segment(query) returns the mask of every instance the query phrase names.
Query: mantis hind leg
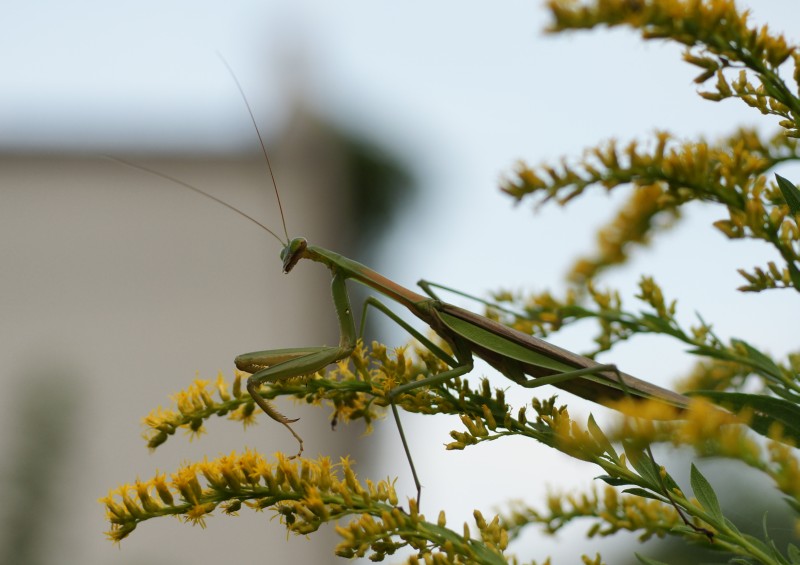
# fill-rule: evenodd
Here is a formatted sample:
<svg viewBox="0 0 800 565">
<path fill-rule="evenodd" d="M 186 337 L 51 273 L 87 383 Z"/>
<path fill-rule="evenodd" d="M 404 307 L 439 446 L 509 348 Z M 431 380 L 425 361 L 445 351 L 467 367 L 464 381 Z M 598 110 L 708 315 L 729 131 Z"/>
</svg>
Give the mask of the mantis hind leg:
<svg viewBox="0 0 800 565">
<path fill-rule="evenodd" d="M 540 377 L 522 382 L 517 383 L 526 388 L 535 388 L 548 384 L 553 385 L 587 375 L 599 375 L 607 370 L 616 373 L 618 382 L 624 393 L 629 394 L 629 392 L 616 365 L 612 364 L 601 364 L 590 367 L 577 369 L 548 376 Z"/>
<path fill-rule="evenodd" d="M 404 384 L 391 390 L 387 395 L 395 422 L 399 433 L 404 452 L 410 467 L 417 492 L 417 505 L 419 506 L 422 488 L 395 402 L 395 398 L 400 394 L 419 387 L 437 384 L 470 372 L 473 367 L 471 355 L 466 356 L 463 362 L 455 359 L 423 335 L 376 298 L 370 297 L 364 302 L 359 335 L 363 336 L 366 323 L 366 314 L 370 306 L 381 312 L 404 329 L 437 357 L 453 368 L 435 376 Z"/>
</svg>

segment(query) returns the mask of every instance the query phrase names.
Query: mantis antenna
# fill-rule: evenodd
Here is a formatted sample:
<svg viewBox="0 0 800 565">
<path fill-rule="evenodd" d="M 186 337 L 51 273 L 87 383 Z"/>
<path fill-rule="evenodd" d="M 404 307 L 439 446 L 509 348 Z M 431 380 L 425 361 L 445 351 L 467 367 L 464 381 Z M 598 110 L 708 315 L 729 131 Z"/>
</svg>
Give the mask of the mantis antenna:
<svg viewBox="0 0 800 565">
<path fill-rule="evenodd" d="M 222 54 L 218 52 L 216 53 L 229 72 L 241 96 L 248 111 L 250 118 L 258 137 L 262 153 L 267 164 L 278 206 L 286 239 L 284 243 L 288 243 L 289 239 L 285 218 L 277 185 L 267 150 L 247 97 L 234 71 Z"/>
<path fill-rule="evenodd" d="M 107 157 L 123 164 L 149 173 L 173 182 L 228 208 L 261 228 L 278 240 L 282 245 L 286 245 L 289 240 L 285 217 L 276 181 L 267 150 L 247 97 L 234 71 L 225 58 L 218 52 L 218 56 L 230 74 L 243 100 L 257 135 L 262 153 L 265 159 L 279 210 L 285 238 L 283 239 L 265 225 L 246 213 L 221 199 L 188 183 L 164 173 L 118 157 L 107 155 Z"/>
</svg>

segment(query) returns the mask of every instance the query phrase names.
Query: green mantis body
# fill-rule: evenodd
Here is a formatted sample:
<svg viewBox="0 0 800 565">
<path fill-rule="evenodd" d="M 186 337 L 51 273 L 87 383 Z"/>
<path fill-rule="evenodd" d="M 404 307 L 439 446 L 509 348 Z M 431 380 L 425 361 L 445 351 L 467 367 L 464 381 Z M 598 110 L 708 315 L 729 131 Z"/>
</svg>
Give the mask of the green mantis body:
<svg viewBox="0 0 800 565">
<path fill-rule="evenodd" d="M 346 283 L 350 279 L 369 287 L 404 307 L 427 325 L 451 347 L 452 357 L 426 338 L 373 296 L 364 303 L 361 324 L 362 334 L 368 306 L 372 306 L 391 318 L 448 365 L 450 369 L 431 377 L 398 386 L 389 392 L 388 397 L 414 477 L 419 497 L 420 485 L 394 401 L 397 396 L 419 387 L 430 386 L 467 374 L 472 370 L 474 355 L 484 360 L 518 385 L 528 388 L 551 384 L 588 400 L 602 404 L 612 403 L 626 397 L 657 400 L 681 409 L 688 406 L 689 398 L 621 372 L 614 365 L 604 365 L 469 311 L 439 300 L 430 287 L 435 286 L 422 280 L 418 283 L 427 296 L 408 289 L 360 263 L 326 249 L 308 244 L 303 237 L 286 242 L 281 254 L 284 273 L 289 273 L 302 258 L 321 263 L 331 271 L 333 301 L 340 328 L 340 345 L 267 350 L 240 355 L 235 360 L 236 367 L 251 374 L 246 388 L 258 406 L 269 416 L 286 427 L 299 442 L 298 456 L 303 452 L 303 440 L 291 427 L 292 420 L 277 411 L 258 393 L 262 384 L 309 375 L 351 355 L 357 343 L 358 337 Z M 280 237 L 258 221 L 216 197 L 169 175 L 119 159 L 115 160 L 174 182 L 227 207 L 254 223 L 282 242 Z"/>
<path fill-rule="evenodd" d="M 407 454 L 408 449 L 393 400 L 399 395 L 417 387 L 434 385 L 465 374 L 472 370 L 474 356 L 480 357 L 517 384 L 529 388 L 551 384 L 584 398 L 602 404 L 628 397 L 644 399 L 655 399 L 679 408 L 686 408 L 689 398 L 620 372 L 613 365 L 603 365 L 436 298 L 429 283 L 421 281 L 420 286 L 430 296 L 423 296 L 392 281 L 368 267 L 324 248 L 308 245 L 304 238 L 296 238 L 289 242 L 281 253 L 284 273 L 289 273 L 302 258 L 321 263 L 330 269 L 332 276 L 332 296 L 340 327 L 340 344 L 335 347 L 312 347 L 261 351 L 238 356 L 235 362 L 239 369 L 252 373 L 248 380 L 247 389 L 255 401 L 268 415 L 288 428 L 303 448 L 302 440 L 289 425 L 294 422 L 276 411 L 258 392 L 262 384 L 314 373 L 352 353 L 357 341 L 355 322 L 346 285 L 346 280 L 351 279 L 369 287 L 403 306 L 426 324 L 451 346 L 452 357 L 415 330 L 374 297 L 365 302 L 361 326 L 363 330 L 367 306 L 376 307 L 398 323 L 452 368 L 439 374 L 395 387 L 388 395 Z M 418 491 L 420 487 L 413 465 L 409 457 Z"/>
<path fill-rule="evenodd" d="M 251 373 L 246 388 L 258 406 L 269 416 L 286 427 L 299 442 L 298 456 L 303 452 L 303 440 L 289 425 L 294 421 L 275 410 L 259 393 L 261 385 L 312 374 L 335 362 L 350 356 L 357 344 L 358 336 L 346 284 L 351 279 L 372 289 L 404 307 L 427 325 L 451 347 L 452 356 L 426 338 L 373 296 L 365 301 L 361 323 L 361 334 L 369 305 L 385 313 L 448 365 L 450 369 L 431 377 L 400 385 L 389 392 L 388 397 L 419 494 L 421 488 L 394 402 L 397 396 L 418 387 L 434 385 L 470 373 L 475 355 L 484 360 L 518 385 L 528 388 L 551 384 L 588 400 L 602 404 L 612 403 L 626 397 L 657 400 L 680 409 L 688 406 L 689 398 L 618 371 L 615 366 L 601 364 L 469 311 L 439 300 L 431 290 L 432 284 L 420 280 L 419 285 L 428 295 L 422 295 L 396 283 L 364 265 L 329 250 L 308 244 L 304 238 L 296 238 L 287 242 L 281 253 L 284 273 L 289 273 L 302 258 L 321 263 L 331 271 L 333 301 L 340 328 L 340 345 L 267 350 L 240 355 L 234 360 L 238 369 Z M 280 241 L 280 237 L 253 218 L 208 193 L 163 173 L 118 159 L 116 160 L 174 182 L 224 205 L 258 225 Z"/>
</svg>

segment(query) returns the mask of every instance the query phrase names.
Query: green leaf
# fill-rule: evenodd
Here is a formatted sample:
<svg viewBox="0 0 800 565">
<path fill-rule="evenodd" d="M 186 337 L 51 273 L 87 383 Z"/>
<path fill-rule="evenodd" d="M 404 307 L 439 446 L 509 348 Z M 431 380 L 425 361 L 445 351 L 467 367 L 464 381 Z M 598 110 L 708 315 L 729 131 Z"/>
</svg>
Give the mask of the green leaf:
<svg viewBox="0 0 800 565">
<path fill-rule="evenodd" d="M 797 214 L 800 210 L 800 190 L 791 182 L 782 176 L 775 174 L 778 186 L 792 214 Z"/>
<path fill-rule="evenodd" d="M 772 359 L 755 348 L 748 343 L 742 340 L 733 338 L 730 343 L 735 346 L 742 346 L 747 352 L 749 360 L 750 359 L 766 373 L 780 380 L 782 374 L 781 370 Z"/>
<path fill-rule="evenodd" d="M 664 503 L 669 503 L 669 501 L 665 498 L 657 495 L 648 490 L 637 487 L 622 490 L 623 493 L 629 494 L 640 497 L 655 500 Z"/>
<path fill-rule="evenodd" d="M 768 512 L 764 512 L 762 520 L 762 526 L 764 538 L 765 541 L 768 545 L 772 558 L 778 563 L 788 563 L 780 552 L 775 544 L 774 540 L 770 537 L 767 525 Z"/>
<path fill-rule="evenodd" d="M 588 430 L 594 439 L 603 450 L 615 463 L 619 463 L 619 457 L 608 438 L 597 424 L 592 415 L 590 414 L 588 421 Z"/>
<path fill-rule="evenodd" d="M 637 553 L 634 554 L 638 561 L 644 565 L 670 565 L 664 562 L 645 557 Z"/>
<path fill-rule="evenodd" d="M 748 534 L 740 534 L 746 540 L 748 544 L 752 545 L 756 551 L 766 554 L 772 553 L 770 547 L 761 540 L 760 539 Z"/>
<path fill-rule="evenodd" d="M 800 406 L 784 399 L 769 396 L 732 392 L 710 391 L 693 391 L 685 394 L 692 396 L 700 396 L 708 398 L 717 404 L 737 413 L 745 409 L 753 410 L 753 416 L 750 426 L 753 430 L 767 438 L 771 427 L 776 423 L 782 425 L 784 438 L 794 441 L 795 445 L 800 445 Z"/>
<path fill-rule="evenodd" d="M 660 485 L 661 483 L 657 466 L 643 450 L 635 447 L 629 442 L 623 442 L 623 446 L 629 461 L 633 467 L 639 474 L 643 478 L 648 481 L 651 485 Z"/>
<path fill-rule="evenodd" d="M 800 550 L 795 545 L 790 543 L 788 546 L 787 551 L 788 556 L 792 564 L 800 564 Z"/>
<path fill-rule="evenodd" d="M 727 529 L 732 535 L 736 536 L 741 535 L 741 533 L 738 527 L 732 522 L 727 518 L 725 518 L 724 523 Z"/>
<path fill-rule="evenodd" d="M 631 481 L 624 479 L 607 475 L 603 475 L 595 477 L 595 478 L 603 481 L 612 486 L 623 486 L 627 485 L 632 484 Z"/>
<path fill-rule="evenodd" d="M 693 462 L 691 466 L 690 480 L 692 488 L 696 497 L 704 510 L 711 514 L 716 521 L 723 522 L 724 518 L 716 495 L 711 485 L 707 480 L 700 472 Z"/>
</svg>

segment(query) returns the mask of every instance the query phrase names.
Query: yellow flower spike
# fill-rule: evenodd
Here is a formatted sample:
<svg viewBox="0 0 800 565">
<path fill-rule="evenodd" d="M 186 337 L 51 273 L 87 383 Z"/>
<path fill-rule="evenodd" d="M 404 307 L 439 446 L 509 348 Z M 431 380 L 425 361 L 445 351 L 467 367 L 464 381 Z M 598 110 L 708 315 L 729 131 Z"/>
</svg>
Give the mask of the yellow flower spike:
<svg viewBox="0 0 800 565">
<path fill-rule="evenodd" d="M 144 512 L 153 513 L 158 512 L 162 507 L 160 503 L 151 497 L 149 490 L 152 485 L 148 482 L 142 482 L 137 478 L 135 485 L 136 492 L 142 507 L 146 511 Z"/>
<path fill-rule="evenodd" d="M 173 486 L 181 495 L 184 500 L 192 504 L 197 504 L 196 488 L 197 482 L 194 467 L 190 465 L 181 468 L 176 472 L 171 475 Z"/>
<path fill-rule="evenodd" d="M 226 402 L 231 400 L 231 396 L 228 391 L 228 386 L 223 373 L 220 371 L 217 376 L 215 383 L 215 387 L 217 390 L 217 392 L 222 401 Z"/>
<path fill-rule="evenodd" d="M 615 488 L 608 486 L 604 490 L 604 494 L 603 503 L 604 507 L 613 513 L 615 513 L 619 507 L 619 494 Z"/>
<path fill-rule="evenodd" d="M 259 463 L 264 460 L 256 453 L 248 449 L 246 449 L 243 455 L 240 456 L 238 462 L 238 470 L 241 475 L 241 482 L 250 484 L 251 486 L 258 483 L 260 479 L 260 470 Z"/>
<path fill-rule="evenodd" d="M 235 375 L 232 389 L 233 397 L 238 399 L 242 397 L 242 386 L 241 388 L 242 381 L 242 377 L 246 374 L 238 370 L 234 371 L 234 375 Z"/>
<path fill-rule="evenodd" d="M 303 482 L 298 473 L 297 465 L 292 461 L 284 460 L 285 469 L 284 472 L 285 481 L 291 491 L 303 492 Z"/>
<path fill-rule="evenodd" d="M 420 519 L 417 499 L 410 498 L 408 499 L 409 505 L 409 515 L 413 523 L 417 523 Z"/>
<path fill-rule="evenodd" d="M 169 506 L 173 506 L 174 502 L 173 496 L 166 483 L 166 475 L 157 473 L 152 480 L 152 482 L 162 502 Z"/>
<path fill-rule="evenodd" d="M 219 471 L 225 479 L 228 487 L 235 492 L 240 492 L 244 484 L 249 482 L 241 466 L 241 461 L 234 451 L 229 458 L 222 457 L 218 461 Z"/>
<path fill-rule="evenodd" d="M 272 493 L 278 493 L 280 489 L 274 473 L 274 467 L 265 461 L 262 465 L 259 466 L 259 475 L 266 485 L 268 491 Z"/>
<path fill-rule="evenodd" d="M 582 563 L 585 565 L 604 565 L 600 554 L 598 552 L 593 559 L 585 555 L 581 556 Z"/>
<path fill-rule="evenodd" d="M 373 499 L 380 496 L 378 486 L 372 480 L 368 479 L 365 481 L 366 487 L 366 492 L 369 496 L 369 497 Z"/>
<path fill-rule="evenodd" d="M 366 490 L 362 488 L 361 487 L 359 495 L 360 494 L 362 498 L 362 504 L 366 506 L 367 506 L 371 505 L 372 501 L 372 497 L 370 494 L 369 490 Z"/>
<path fill-rule="evenodd" d="M 110 491 L 108 495 L 98 501 L 105 505 L 107 513 L 107 518 L 114 523 L 123 523 L 129 521 L 133 518 L 126 508 L 115 501 L 114 496 L 120 492 L 118 491 Z"/>
<path fill-rule="evenodd" d="M 397 529 L 399 525 L 392 511 L 385 511 L 385 510 L 381 512 L 380 519 L 383 523 L 386 530 L 390 530 Z"/>
<path fill-rule="evenodd" d="M 332 467 L 330 458 L 324 457 L 319 460 L 317 484 L 323 492 L 327 492 L 331 491 L 333 478 L 332 475 Z"/>
<path fill-rule="evenodd" d="M 295 504 L 294 509 L 296 513 L 305 523 L 312 524 L 318 522 L 318 516 L 306 505 L 304 500 L 302 504 Z"/>
<path fill-rule="evenodd" d="M 448 560 L 447 563 L 451 563 L 455 562 L 456 555 L 455 554 L 455 549 L 452 541 L 448 539 L 444 543 L 441 548 L 447 556 Z"/>
<path fill-rule="evenodd" d="M 437 525 L 441 527 L 445 527 L 446 525 L 446 520 L 445 511 L 443 510 L 442 509 L 439 513 L 437 521 Z"/>
<path fill-rule="evenodd" d="M 276 452 L 275 457 L 277 460 L 274 466 L 274 478 L 276 483 L 279 488 L 283 488 L 284 485 L 288 485 L 287 473 L 291 472 L 290 464 L 287 460 L 285 455 L 280 452 Z"/>
<path fill-rule="evenodd" d="M 339 494 L 342 498 L 346 506 L 351 507 L 354 505 L 354 502 L 349 489 L 344 485 L 339 485 L 337 489 Z"/>
<path fill-rule="evenodd" d="M 189 413 L 193 412 L 193 407 L 191 401 L 190 394 L 186 391 L 179 391 L 170 397 L 175 404 L 180 414 L 185 415 Z"/>
<path fill-rule="evenodd" d="M 216 503 L 209 502 L 204 504 L 197 504 L 185 513 L 185 518 L 194 525 L 198 525 L 205 530 L 206 525 L 205 520 L 206 516 L 212 512 L 216 507 Z"/>
<path fill-rule="evenodd" d="M 563 514 L 563 509 L 561 497 L 553 493 L 549 493 L 546 500 L 547 507 L 550 513 L 554 515 L 559 515 Z"/>
<path fill-rule="evenodd" d="M 504 528 L 500 532 L 500 536 L 497 544 L 498 548 L 502 551 L 506 551 L 508 547 L 509 541 L 509 535 L 508 530 Z"/>
<path fill-rule="evenodd" d="M 487 529 L 487 524 L 485 520 L 480 511 L 476 509 L 473 512 L 473 516 L 475 520 L 477 527 L 481 530 Z"/>
<path fill-rule="evenodd" d="M 481 408 L 482 410 L 483 416 L 489 429 L 493 431 L 497 430 L 497 424 L 495 419 L 491 411 L 488 406 L 484 404 Z"/>
<path fill-rule="evenodd" d="M 122 499 L 123 504 L 127 511 L 133 518 L 140 519 L 145 516 L 143 509 L 132 499 L 129 493 L 131 489 L 130 485 L 124 485 L 123 489 L 120 490 L 120 494 Z"/>
<path fill-rule="evenodd" d="M 480 433 L 475 421 L 469 415 L 463 414 L 459 418 L 464 426 L 466 427 L 469 434 L 475 437 L 479 437 Z"/>
<path fill-rule="evenodd" d="M 198 464 L 198 469 L 211 487 L 218 490 L 222 490 L 227 487 L 227 483 L 221 472 L 217 461 L 209 462 L 206 457 L 204 461 Z"/>
<path fill-rule="evenodd" d="M 346 485 L 348 490 L 356 494 L 362 494 L 362 489 L 358 482 L 355 474 L 350 465 L 348 460 L 342 459 L 342 468 L 344 475 Z"/>
<path fill-rule="evenodd" d="M 352 542 L 355 538 L 354 532 L 352 524 L 348 524 L 347 526 L 336 525 L 334 529 L 339 536 L 343 538 L 343 544 L 350 542 Z"/>
<path fill-rule="evenodd" d="M 198 395 L 203 404 L 207 408 L 212 408 L 215 404 L 213 400 L 207 390 L 203 387 L 198 389 Z"/>
</svg>

